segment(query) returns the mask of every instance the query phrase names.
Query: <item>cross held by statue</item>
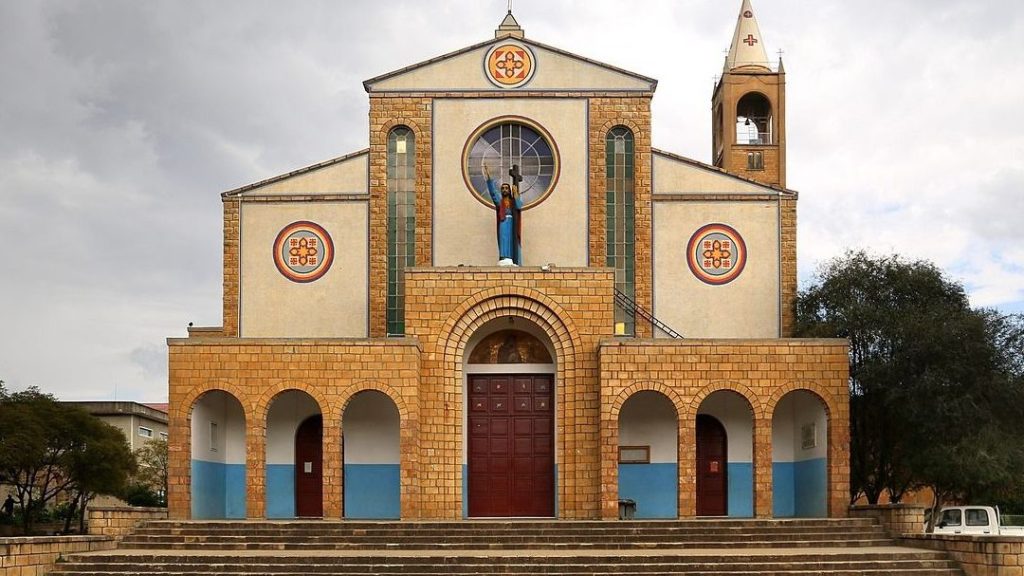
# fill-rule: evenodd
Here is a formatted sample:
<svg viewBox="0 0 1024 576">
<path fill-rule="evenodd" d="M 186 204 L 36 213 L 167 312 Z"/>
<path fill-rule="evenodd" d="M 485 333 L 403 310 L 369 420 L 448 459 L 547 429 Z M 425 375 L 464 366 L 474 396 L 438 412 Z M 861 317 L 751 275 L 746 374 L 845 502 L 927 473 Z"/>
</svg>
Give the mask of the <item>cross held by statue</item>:
<svg viewBox="0 0 1024 576">
<path fill-rule="evenodd" d="M 519 186 L 517 185 L 524 180 L 520 172 L 518 164 L 513 164 L 511 168 L 508 173 L 511 178 L 512 184 L 514 186 Z"/>
</svg>

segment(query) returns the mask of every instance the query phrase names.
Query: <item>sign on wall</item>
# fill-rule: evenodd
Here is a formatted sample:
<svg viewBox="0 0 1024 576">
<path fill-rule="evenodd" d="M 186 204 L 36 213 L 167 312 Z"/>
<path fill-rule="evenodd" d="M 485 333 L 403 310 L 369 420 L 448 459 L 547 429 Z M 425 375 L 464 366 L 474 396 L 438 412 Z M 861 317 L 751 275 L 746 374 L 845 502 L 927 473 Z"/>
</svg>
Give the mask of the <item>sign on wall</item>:
<svg viewBox="0 0 1024 576">
<path fill-rule="evenodd" d="M 332 239 L 323 227 L 308 221 L 296 221 L 283 228 L 276 237 L 273 248 L 273 255 L 275 264 L 280 273 L 292 282 L 307 283 L 315 281 L 324 276 L 331 267 L 334 257 L 334 247 Z"/>
<path fill-rule="evenodd" d="M 716 285 L 723 285 L 733 281 L 742 273 L 746 263 L 747 253 L 744 240 L 734 228 L 719 222 L 703 226 L 692 235 L 687 246 L 687 260 L 689 268 L 696 277 L 707 284 Z"/>
</svg>

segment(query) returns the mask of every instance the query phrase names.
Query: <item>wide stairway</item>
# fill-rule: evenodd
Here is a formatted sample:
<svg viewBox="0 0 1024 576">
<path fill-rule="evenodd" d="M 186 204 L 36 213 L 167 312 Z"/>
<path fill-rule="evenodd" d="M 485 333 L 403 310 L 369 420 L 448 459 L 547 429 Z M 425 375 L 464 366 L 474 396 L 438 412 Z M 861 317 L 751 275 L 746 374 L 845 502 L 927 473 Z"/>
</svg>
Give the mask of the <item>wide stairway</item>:
<svg viewBox="0 0 1024 576">
<path fill-rule="evenodd" d="M 550 575 L 621 574 L 697 575 L 963 576 L 961 570 L 942 553 L 896 546 L 871 519 L 818 519 L 782 521 L 758 520 L 709 520 L 586 522 L 568 521 L 363 522 L 349 521 L 153 521 L 144 524 L 116 550 L 71 555 L 52 574 L 78 575 L 151 574 L 203 575 L 304 574 L 358 575 L 377 574 L 426 575 L 453 574 L 543 574 Z"/>
</svg>

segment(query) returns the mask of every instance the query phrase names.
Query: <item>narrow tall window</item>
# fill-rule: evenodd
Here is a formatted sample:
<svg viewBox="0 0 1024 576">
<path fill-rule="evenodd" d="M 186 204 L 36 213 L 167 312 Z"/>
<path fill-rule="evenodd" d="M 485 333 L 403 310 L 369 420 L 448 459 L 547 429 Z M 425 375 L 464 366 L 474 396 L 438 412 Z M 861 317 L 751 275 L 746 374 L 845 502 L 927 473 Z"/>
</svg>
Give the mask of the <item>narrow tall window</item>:
<svg viewBox="0 0 1024 576">
<path fill-rule="evenodd" d="M 415 222 L 416 218 L 415 177 L 415 145 L 413 131 L 401 125 L 391 131 L 388 138 L 387 177 L 387 257 L 388 288 L 387 297 L 387 334 L 400 335 L 405 333 L 404 316 L 405 293 L 404 276 L 405 269 L 415 265 Z"/>
<path fill-rule="evenodd" d="M 607 266 L 614 270 L 615 288 L 635 302 L 635 227 L 634 158 L 634 136 L 628 128 L 617 126 L 609 132 L 606 139 L 606 172 L 607 188 L 606 192 Z M 635 317 L 616 304 L 614 320 L 617 332 L 624 329 L 623 333 L 629 335 L 635 334 Z"/>
</svg>

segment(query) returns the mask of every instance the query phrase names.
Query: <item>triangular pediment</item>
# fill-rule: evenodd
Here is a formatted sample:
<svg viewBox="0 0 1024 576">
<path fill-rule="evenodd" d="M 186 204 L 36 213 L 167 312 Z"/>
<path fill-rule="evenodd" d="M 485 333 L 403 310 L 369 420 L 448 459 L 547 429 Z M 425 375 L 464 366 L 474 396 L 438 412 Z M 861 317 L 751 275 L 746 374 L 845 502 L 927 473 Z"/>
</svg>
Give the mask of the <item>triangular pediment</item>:
<svg viewBox="0 0 1024 576">
<path fill-rule="evenodd" d="M 547 92 L 572 91 L 580 92 L 603 91 L 621 92 L 626 91 L 654 92 L 657 83 L 654 79 L 529 40 L 503 36 L 364 81 L 366 92 L 457 92 L 512 91 Z M 508 77 L 495 77 L 507 73 Z"/>
</svg>

